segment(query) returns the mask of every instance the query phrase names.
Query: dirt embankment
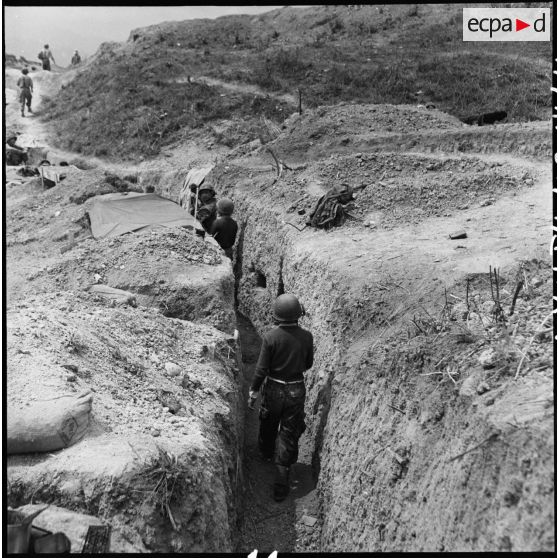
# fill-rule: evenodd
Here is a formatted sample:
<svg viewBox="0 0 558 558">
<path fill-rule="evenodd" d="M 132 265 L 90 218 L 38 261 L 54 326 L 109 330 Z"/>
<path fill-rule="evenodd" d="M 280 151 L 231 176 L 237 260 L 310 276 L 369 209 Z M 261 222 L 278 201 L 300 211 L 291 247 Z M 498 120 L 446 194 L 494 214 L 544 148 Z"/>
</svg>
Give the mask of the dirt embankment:
<svg viewBox="0 0 558 558">
<path fill-rule="evenodd" d="M 367 105 L 342 103 L 334 107 L 323 107 L 313 110 L 306 110 L 302 115 L 294 114 L 283 124 L 284 133 L 273 143 L 289 161 L 326 158 L 333 153 L 348 154 L 360 151 L 417 152 L 437 152 L 446 154 L 483 153 L 514 154 L 546 160 L 552 156 L 552 143 L 550 123 L 543 121 L 500 124 L 496 126 L 467 126 L 455 118 L 436 109 L 428 109 L 414 105 Z"/>
<path fill-rule="evenodd" d="M 212 328 L 163 317 L 159 312 L 145 308 L 115 307 L 98 295 L 68 291 L 59 291 L 11 303 L 8 313 L 8 417 L 20 407 L 91 389 L 94 397 L 92 417 L 87 436 L 75 445 L 50 455 L 11 456 L 8 461 L 8 503 L 14 507 L 35 500 L 90 514 L 109 522 L 117 533 L 131 543 L 135 551 L 220 551 L 233 546 L 238 467 L 238 376 L 234 340 Z"/>
<path fill-rule="evenodd" d="M 308 377 L 307 429 L 300 461 L 313 465 L 318 477 L 322 534 L 306 549 L 319 550 L 411 551 L 548 550 L 553 549 L 553 418 L 550 260 L 548 254 L 550 223 L 550 167 L 543 163 L 516 155 L 512 164 L 500 133 L 505 137 L 507 128 L 495 127 L 490 131 L 501 151 L 488 157 L 479 154 L 459 160 L 450 153 L 433 157 L 369 153 L 315 160 L 312 156 L 276 181 L 270 157 L 262 148 L 224 162 L 213 173 L 219 188 L 234 198 L 243 221 L 241 275 L 239 285 L 239 305 L 261 331 L 270 326 L 269 306 L 278 292 L 297 292 L 308 311 L 302 323 L 314 332 L 318 359 Z M 376 214 L 376 227 L 353 221 L 334 231 L 296 230 L 286 223 L 303 224 L 294 209 L 304 209 L 329 187 L 348 178 L 369 184 L 356 204 Z M 402 197 L 383 195 L 381 168 L 395 173 L 395 188 L 407 190 Z M 424 201 L 402 205 L 411 192 L 428 193 L 435 202 L 431 212 Z M 288 164 L 286 132 L 270 146 Z M 495 267 L 500 271 L 499 295 L 493 294 L 488 272 Z M 464 228 L 469 237 L 458 241 L 448 240 L 449 233 Z M 518 294 L 513 317 L 508 317 L 520 277 L 525 287 Z M 500 301 L 506 316 L 503 323 L 494 301 Z M 441 133 L 437 150 L 443 151 L 445 136 Z M 452 190 L 442 189 L 443 176 Z"/>
<path fill-rule="evenodd" d="M 239 396 L 239 370 L 235 355 L 238 348 L 231 335 L 234 328 L 232 309 L 232 276 L 229 262 L 223 269 L 222 254 L 188 234 L 158 232 L 98 242 L 88 238 L 80 243 L 55 242 L 47 231 L 25 243 L 18 242 L 17 233 L 8 234 L 7 262 L 10 272 L 8 324 L 8 400 L 11 412 L 40 400 L 90 388 L 94 393 L 92 423 L 85 439 L 47 459 L 42 455 L 27 457 L 14 456 L 8 460 L 9 502 L 12 506 L 28 503 L 31 497 L 106 519 L 140 551 L 221 551 L 234 548 L 241 460 L 242 418 Z M 134 293 L 139 308 L 121 307 L 97 294 L 85 292 L 93 283 L 126 288 Z M 55 220 L 67 228 L 73 226 L 60 204 L 48 207 L 62 212 Z M 173 320 L 172 314 L 194 321 Z M 203 324 L 220 325 L 221 330 Z M 60 254 L 60 245 L 68 249 Z"/>
<path fill-rule="evenodd" d="M 160 230 L 101 240 L 91 238 L 86 214 L 96 195 L 123 190 L 138 191 L 149 189 L 154 177 L 146 177 L 145 185 L 138 181 L 137 169 L 122 169 L 117 177 L 101 168 L 88 170 L 66 167 L 66 178 L 50 190 L 42 189 L 40 178 L 21 178 L 11 167 L 6 187 L 7 343 L 9 417 L 36 404 L 89 390 L 93 393 L 93 408 L 86 436 L 76 444 L 54 453 L 9 456 L 7 469 L 9 505 L 14 507 L 30 503 L 48 503 L 95 516 L 113 527 L 114 551 L 203 552 L 232 551 L 236 545 L 242 472 L 243 403 L 240 399 L 241 365 L 239 344 L 234 340 L 233 278 L 231 264 L 214 242 L 206 242 L 183 230 Z M 93 285 L 127 289 L 135 297 L 133 304 L 120 304 L 88 290 Z M 34 119 L 16 123 L 31 144 L 36 131 L 41 145 L 41 127 Z M 35 75 L 39 90 L 45 83 Z"/>
<path fill-rule="evenodd" d="M 518 140 L 507 141 L 509 128 L 467 129 L 445 115 L 390 107 L 343 107 L 293 117 L 271 148 L 292 167 L 277 180 L 270 155 L 254 143 L 238 150 L 214 170 L 218 192 L 233 197 L 240 225 L 237 286 L 239 307 L 261 331 L 270 326 L 269 308 L 276 294 L 295 291 L 308 310 L 301 323 L 315 334 L 316 363 L 308 375 L 307 430 L 303 438 L 300 465 L 313 468 L 319 487 L 305 502 L 316 501 L 319 521 L 312 529 L 296 524 L 297 550 L 433 551 L 550 550 L 553 546 L 552 344 L 547 330 L 551 306 L 548 254 L 550 167 L 522 152 Z M 94 428 L 86 439 L 50 458 L 12 457 L 8 465 L 10 505 L 26 504 L 33 493 L 42 500 L 108 518 L 140 550 L 181 551 L 220 551 L 232 549 L 240 496 L 241 392 L 228 313 L 232 286 L 226 279 L 212 247 L 181 233 L 156 233 L 97 243 L 88 237 L 83 221 L 88 195 L 106 189 L 104 176 L 94 172 L 68 179 L 46 193 L 28 184 L 33 202 L 10 186 L 7 249 L 9 309 L 9 391 L 12 405 L 88 386 L 95 388 Z M 365 187 L 355 200 L 355 219 L 329 232 L 292 228 L 303 224 L 312 202 L 339 181 Z M 181 309 L 190 295 L 187 277 L 197 273 L 208 278 L 217 298 L 205 298 L 186 316 L 225 330 L 165 317 L 164 303 Z M 177 199 L 181 184 L 167 162 L 137 169 L 138 185 Z M 99 280 L 134 291 L 141 308 L 118 307 L 83 289 Z M 428 138 L 434 153 L 405 153 L 397 145 L 406 125 Z M 449 135 L 470 134 L 472 155 L 458 159 L 448 139 Z M 357 129 L 363 148 L 351 153 L 351 142 L 336 141 Z M 488 277 L 489 265 L 501 271 L 498 295 Z M 468 238 L 452 242 L 447 234 L 465 228 Z M 545 134 L 528 154 L 545 154 Z M 512 316 L 508 316 L 520 278 L 524 278 Z M 493 154 L 476 147 L 491 137 Z M 504 324 L 495 301 L 500 301 L 507 316 Z M 158 491 L 163 482 L 183 489 Z M 27 369 L 33 370 L 34 383 L 25 382 Z M 260 520 L 273 523 L 273 515 L 260 513 Z M 293 510 L 300 519 L 302 498 Z M 543 126 L 533 125 L 535 139 Z"/>
</svg>

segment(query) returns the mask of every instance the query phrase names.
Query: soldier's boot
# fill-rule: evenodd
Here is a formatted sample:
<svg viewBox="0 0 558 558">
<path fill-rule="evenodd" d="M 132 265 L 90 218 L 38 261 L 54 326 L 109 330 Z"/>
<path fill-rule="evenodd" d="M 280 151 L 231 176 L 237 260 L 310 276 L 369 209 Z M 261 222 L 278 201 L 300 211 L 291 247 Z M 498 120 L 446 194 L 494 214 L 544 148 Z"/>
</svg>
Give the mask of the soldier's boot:
<svg viewBox="0 0 558 558">
<path fill-rule="evenodd" d="M 289 467 L 284 466 L 280 465 L 276 465 L 276 472 L 274 484 L 274 500 L 278 502 L 283 501 L 287 496 L 289 492 Z"/>
</svg>

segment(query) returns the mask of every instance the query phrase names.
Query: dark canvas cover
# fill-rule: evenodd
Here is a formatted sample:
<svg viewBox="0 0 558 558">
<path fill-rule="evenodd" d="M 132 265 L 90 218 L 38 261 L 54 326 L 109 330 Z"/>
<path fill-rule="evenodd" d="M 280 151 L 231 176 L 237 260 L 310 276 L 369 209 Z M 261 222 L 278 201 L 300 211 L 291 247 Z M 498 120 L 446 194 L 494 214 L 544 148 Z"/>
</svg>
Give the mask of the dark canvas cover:
<svg viewBox="0 0 558 558">
<path fill-rule="evenodd" d="M 136 193 L 120 193 L 98 196 L 89 211 L 90 220 L 93 237 L 97 239 L 118 236 L 129 232 L 143 230 L 157 226 L 170 227 L 183 226 L 187 228 L 202 228 L 198 222 L 176 203 L 153 193 L 146 194 Z"/>
</svg>

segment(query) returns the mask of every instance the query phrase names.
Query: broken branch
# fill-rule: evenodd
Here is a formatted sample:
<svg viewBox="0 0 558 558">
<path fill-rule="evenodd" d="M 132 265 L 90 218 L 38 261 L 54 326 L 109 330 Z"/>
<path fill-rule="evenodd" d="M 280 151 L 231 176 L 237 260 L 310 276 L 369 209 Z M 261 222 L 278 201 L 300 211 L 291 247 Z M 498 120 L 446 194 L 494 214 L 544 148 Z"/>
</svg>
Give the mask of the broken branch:
<svg viewBox="0 0 558 558">
<path fill-rule="evenodd" d="M 471 448 L 447 460 L 447 462 L 450 462 L 455 460 L 479 448 L 492 439 L 498 436 L 500 434 L 497 432 L 493 433 L 485 439 Z"/>
<path fill-rule="evenodd" d="M 515 289 L 513 298 L 509 313 L 509 316 L 512 316 L 514 312 L 515 308 L 516 301 L 520 291 L 523 285 L 523 281 L 524 280 L 520 279 Z"/>
<path fill-rule="evenodd" d="M 405 414 L 405 411 L 395 406 L 390 404 L 391 403 L 387 403 L 388 406 L 393 409 L 400 412 L 400 413 Z"/>
</svg>

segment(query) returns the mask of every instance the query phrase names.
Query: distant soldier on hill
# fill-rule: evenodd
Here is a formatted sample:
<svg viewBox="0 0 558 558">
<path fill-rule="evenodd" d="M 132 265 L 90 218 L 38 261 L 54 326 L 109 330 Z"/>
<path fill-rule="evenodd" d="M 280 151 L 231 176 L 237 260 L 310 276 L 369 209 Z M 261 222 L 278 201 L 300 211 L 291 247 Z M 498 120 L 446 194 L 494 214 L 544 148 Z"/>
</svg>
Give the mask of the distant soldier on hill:
<svg viewBox="0 0 558 558">
<path fill-rule="evenodd" d="M 224 251 L 227 256 L 232 260 L 233 256 L 232 248 L 235 242 L 238 226 L 236 222 L 231 216 L 234 210 L 234 205 L 231 199 L 223 198 L 218 201 L 216 206 L 217 212 L 217 218 L 213 223 L 210 230 L 210 234 L 214 237 Z"/>
<path fill-rule="evenodd" d="M 38 57 L 41 61 L 43 70 L 51 71 L 50 59 L 54 63 L 52 64 L 56 64 L 52 52 L 51 52 L 48 44 L 45 44 L 43 50 L 39 52 Z"/>
<path fill-rule="evenodd" d="M 28 69 L 23 67 L 22 72 L 22 76 L 20 76 L 17 82 L 17 85 L 20 89 L 20 93 L 19 100 L 21 104 L 21 113 L 22 117 L 25 116 L 24 111 L 26 105 L 27 105 L 28 113 L 32 113 L 31 105 L 33 89 L 33 83 L 32 79 L 28 75 Z"/>
<path fill-rule="evenodd" d="M 75 50 L 71 60 L 71 65 L 74 66 L 80 64 L 81 60 L 78 50 Z"/>
</svg>

